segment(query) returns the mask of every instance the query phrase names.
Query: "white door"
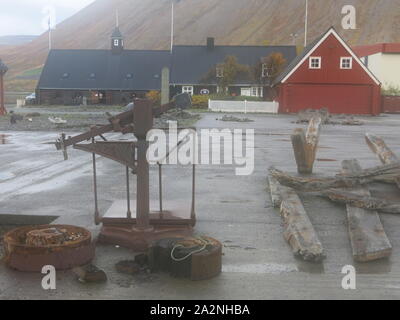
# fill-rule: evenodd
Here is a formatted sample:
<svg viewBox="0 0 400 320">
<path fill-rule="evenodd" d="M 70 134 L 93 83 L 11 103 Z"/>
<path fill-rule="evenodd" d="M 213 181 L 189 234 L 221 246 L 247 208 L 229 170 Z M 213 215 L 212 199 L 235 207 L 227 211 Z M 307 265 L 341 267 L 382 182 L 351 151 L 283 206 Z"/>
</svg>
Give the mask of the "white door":
<svg viewBox="0 0 400 320">
<path fill-rule="evenodd" d="M 251 88 L 241 88 L 241 96 L 251 96 Z"/>
</svg>

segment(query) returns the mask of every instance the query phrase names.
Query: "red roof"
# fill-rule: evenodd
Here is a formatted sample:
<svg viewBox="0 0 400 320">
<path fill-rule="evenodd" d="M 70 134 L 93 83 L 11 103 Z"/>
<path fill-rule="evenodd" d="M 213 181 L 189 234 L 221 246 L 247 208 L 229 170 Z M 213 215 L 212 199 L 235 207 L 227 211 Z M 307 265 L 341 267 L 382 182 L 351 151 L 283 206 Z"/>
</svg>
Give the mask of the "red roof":
<svg viewBox="0 0 400 320">
<path fill-rule="evenodd" d="M 354 52 L 355 52 L 357 56 L 362 57 L 368 56 L 379 53 L 400 53 L 400 43 L 380 43 L 382 44 L 366 45 L 360 46 L 356 46 L 352 48 Z"/>
</svg>

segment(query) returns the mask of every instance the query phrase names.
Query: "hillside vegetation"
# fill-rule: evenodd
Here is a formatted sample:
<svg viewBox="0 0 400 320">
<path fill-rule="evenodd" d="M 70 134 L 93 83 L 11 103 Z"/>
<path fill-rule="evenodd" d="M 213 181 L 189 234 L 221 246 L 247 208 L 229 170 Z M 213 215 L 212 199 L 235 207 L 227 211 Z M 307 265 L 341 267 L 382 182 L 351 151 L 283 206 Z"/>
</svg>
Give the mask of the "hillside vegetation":
<svg viewBox="0 0 400 320">
<path fill-rule="evenodd" d="M 304 0 L 179 0 L 176 5 L 175 18 L 175 44 L 204 44 L 207 36 L 216 37 L 216 44 L 237 45 L 293 44 L 292 33 L 298 33 L 297 44 L 302 45 L 304 37 Z M 98 0 L 57 26 L 53 34 L 53 48 L 64 49 L 92 48 L 97 49 L 110 48 L 110 34 L 115 24 L 115 11 L 119 11 L 120 28 L 125 37 L 125 47 L 131 49 L 167 49 L 170 45 L 170 32 L 171 0 Z M 400 42 L 400 0 L 309 0 L 310 7 L 309 24 L 309 37 L 310 41 L 333 25 L 350 44 L 367 44 L 379 42 Z M 12 47 L 0 47 L 0 58 L 6 62 L 10 69 L 6 79 L 6 85 L 8 90 L 33 90 L 36 80 L 29 77 L 43 66 L 48 52 L 48 38 L 46 33 L 29 43 Z M 357 10 L 357 30 L 342 30 L 341 25 L 342 16 L 341 11 L 343 5 L 353 4 Z"/>
</svg>

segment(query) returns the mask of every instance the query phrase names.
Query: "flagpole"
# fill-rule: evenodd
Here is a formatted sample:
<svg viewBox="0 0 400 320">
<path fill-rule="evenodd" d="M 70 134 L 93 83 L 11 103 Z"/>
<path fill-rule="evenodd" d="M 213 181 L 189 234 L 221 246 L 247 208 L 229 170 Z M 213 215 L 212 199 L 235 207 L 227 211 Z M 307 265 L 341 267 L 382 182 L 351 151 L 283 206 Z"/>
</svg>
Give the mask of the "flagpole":
<svg viewBox="0 0 400 320">
<path fill-rule="evenodd" d="M 305 23 L 305 32 L 304 47 L 307 47 L 308 26 L 308 0 L 306 0 L 306 6 Z"/>
<path fill-rule="evenodd" d="M 116 27 L 120 28 L 119 27 L 119 12 L 117 8 L 116 13 Z"/>
<path fill-rule="evenodd" d="M 49 51 L 50 51 L 52 46 L 51 43 L 52 38 L 51 37 L 51 20 L 50 16 L 48 21 L 49 33 Z"/>
<path fill-rule="evenodd" d="M 174 39 L 174 0 L 172 0 L 172 4 L 171 19 L 171 47 L 170 49 L 172 54 L 173 49 Z"/>
</svg>

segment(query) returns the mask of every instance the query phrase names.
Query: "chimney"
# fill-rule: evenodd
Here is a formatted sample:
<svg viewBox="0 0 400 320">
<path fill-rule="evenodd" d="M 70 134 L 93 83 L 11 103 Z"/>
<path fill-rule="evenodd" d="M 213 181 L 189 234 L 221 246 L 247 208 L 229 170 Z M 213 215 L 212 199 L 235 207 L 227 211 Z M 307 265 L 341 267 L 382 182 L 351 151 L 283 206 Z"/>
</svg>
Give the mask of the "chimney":
<svg viewBox="0 0 400 320">
<path fill-rule="evenodd" d="M 207 49 L 209 50 L 213 50 L 215 46 L 215 39 L 212 37 L 208 37 L 207 40 Z"/>
</svg>

